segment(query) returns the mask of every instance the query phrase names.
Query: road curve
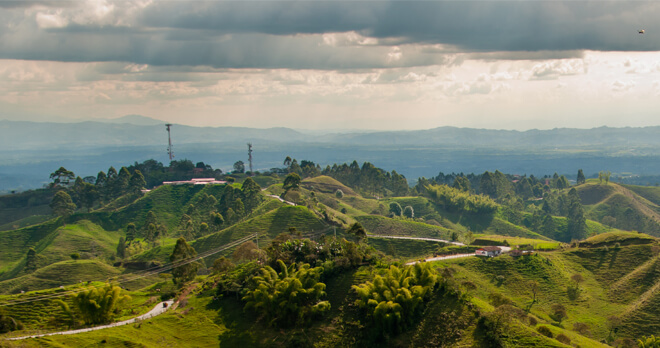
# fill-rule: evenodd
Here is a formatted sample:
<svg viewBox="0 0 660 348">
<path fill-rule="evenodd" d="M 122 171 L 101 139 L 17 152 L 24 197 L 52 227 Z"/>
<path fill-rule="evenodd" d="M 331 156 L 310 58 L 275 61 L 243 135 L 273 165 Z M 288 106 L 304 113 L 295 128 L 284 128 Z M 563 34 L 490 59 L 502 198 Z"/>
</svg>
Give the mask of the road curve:
<svg viewBox="0 0 660 348">
<path fill-rule="evenodd" d="M 115 327 L 135 323 L 135 322 L 151 318 L 159 315 L 171 308 L 174 302 L 173 300 L 169 300 L 162 302 L 158 303 L 152 310 L 147 313 L 131 319 L 123 321 L 100 326 L 89 328 L 80 329 L 67 331 L 55 332 L 51 333 L 34 335 L 10 338 L 6 338 L 6 340 L 20 340 L 30 338 L 34 338 L 47 336 L 60 335 L 69 335 L 93 331 Z"/>
<path fill-rule="evenodd" d="M 458 258 L 468 257 L 472 256 L 476 256 L 476 254 L 474 253 L 469 253 L 465 254 L 457 254 L 444 256 L 440 256 L 431 258 L 423 259 L 423 263 L 424 262 L 429 262 L 443 260 Z M 512 249 L 509 247 L 504 246 L 500 246 L 498 247 L 502 249 L 502 253 L 506 253 L 510 251 Z M 406 263 L 406 265 L 413 265 L 417 263 L 422 261 L 414 261 Z"/>
</svg>

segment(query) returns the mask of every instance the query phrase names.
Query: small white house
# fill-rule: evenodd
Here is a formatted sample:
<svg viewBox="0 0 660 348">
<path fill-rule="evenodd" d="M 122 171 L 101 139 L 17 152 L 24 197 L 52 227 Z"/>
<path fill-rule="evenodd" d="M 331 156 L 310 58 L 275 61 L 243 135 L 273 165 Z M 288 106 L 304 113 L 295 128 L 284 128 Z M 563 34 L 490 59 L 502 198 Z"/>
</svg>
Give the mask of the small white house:
<svg viewBox="0 0 660 348">
<path fill-rule="evenodd" d="M 495 257 L 500 255 L 502 251 L 502 249 L 496 246 L 485 246 L 487 247 L 480 248 L 475 251 L 475 256 Z"/>
</svg>

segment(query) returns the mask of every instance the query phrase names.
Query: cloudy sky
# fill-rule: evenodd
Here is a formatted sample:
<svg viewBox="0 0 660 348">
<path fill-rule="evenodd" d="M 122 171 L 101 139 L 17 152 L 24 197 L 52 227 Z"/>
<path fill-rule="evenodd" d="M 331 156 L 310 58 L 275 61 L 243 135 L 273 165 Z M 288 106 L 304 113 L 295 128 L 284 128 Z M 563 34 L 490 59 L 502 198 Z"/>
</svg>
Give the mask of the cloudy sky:
<svg viewBox="0 0 660 348">
<path fill-rule="evenodd" d="M 654 1 L 194 1 L 123 0 L 21 1 L 0 0 L 0 119 L 54 121 L 89 120 L 138 114 L 174 123 L 205 126 L 291 127 L 301 129 L 423 129 L 446 126 L 526 130 L 534 128 L 621 126 L 660 126 L 660 2 Z"/>
</svg>

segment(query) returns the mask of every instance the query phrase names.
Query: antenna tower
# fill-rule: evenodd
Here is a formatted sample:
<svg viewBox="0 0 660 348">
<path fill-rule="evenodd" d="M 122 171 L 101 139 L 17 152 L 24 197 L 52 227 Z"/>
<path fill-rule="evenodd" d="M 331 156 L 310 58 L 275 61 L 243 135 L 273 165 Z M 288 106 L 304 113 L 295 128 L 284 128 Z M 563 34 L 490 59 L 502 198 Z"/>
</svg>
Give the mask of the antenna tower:
<svg viewBox="0 0 660 348">
<path fill-rule="evenodd" d="M 248 155 L 249 167 L 251 175 L 252 175 L 253 171 L 252 158 L 252 145 L 251 143 L 247 143 L 248 149 Z"/>
<path fill-rule="evenodd" d="M 167 150 L 169 157 L 170 162 L 173 160 L 174 156 L 172 149 L 172 145 L 170 133 L 170 127 L 173 125 L 171 124 L 166 124 L 166 126 L 168 134 L 168 146 Z"/>
</svg>

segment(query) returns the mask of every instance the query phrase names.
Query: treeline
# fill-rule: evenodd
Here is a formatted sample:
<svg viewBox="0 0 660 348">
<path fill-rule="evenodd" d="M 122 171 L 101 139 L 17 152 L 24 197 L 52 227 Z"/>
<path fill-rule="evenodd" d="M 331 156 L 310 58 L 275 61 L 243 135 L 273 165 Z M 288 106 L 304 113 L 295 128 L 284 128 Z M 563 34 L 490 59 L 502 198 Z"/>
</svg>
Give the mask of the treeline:
<svg viewBox="0 0 660 348">
<path fill-rule="evenodd" d="M 430 185 L 447 185 L 465 191 L 478 194 L 483 194 L 497 200 L 518 195 L 523 199 L 542 198 L 545 193 L 553 189 L 564 189 L 570 187 L 568 179 L 563 175 L 559 176 L 556 172 L 552 177 L 547 175 L 540 178 L 533 176 L 505 174 L 497 170 L 494 172 L 487 171 L 482 174 L 471 174 L 458 173 L 445 174 L 441 172 L 435 177 L 431 178 L 420 178 L 416 187 L 419 192 L 423 192 L 425 186 Z"/>
<path fill-rule="evenodd" d="M 287 174 L 294 173 L 298 175 L 302 178 L 315 177 L 321 175 L 329 176 L 335 179 L 357 191 L 370 195 L 379 196 L 406 196 L 409 192 L 409 186 L 406 177 L 394 171 L 388 172 L 383 169 L 379 168 L 368 162 L 364 162 L 361 167 L 355 159 L 350 165 L 349 163 L 328 165 L 322 170 L 320 165 L 308 160 L 302 160 L 300 163 L 295 159 L 288 157 L 283 162 L 285 168 L 272 168 L 269 173 L 280 174 Z"/>
<path fill-rule="evenodd" d="M 113 167 L 109 168 L 107 174 L 101 170 L 96 178 L 92 177 L 81 178 L 65 168 L 61 167 L 50 175 L 52 182 L 48 187 L 57 191 L 51 203 L 51 208 L 59 215 L 69 215 L 77 208 L 85 208 L 90 211 L 97 203 L 106 203 L 126 194 L 140 195 L 146 184 L 144 177 L 140 171 L 136 169 L 132 174 L 126 167 L 122 167 L 119 172 Z"/>
<path fill-rule="evenodd" d="M 409 188 L 407 180 L 403 175 L 399 174 L 394 170 L 388 172 L 380 168 L 375 167 L 372 163 L 366 162 L 360 167 L 356 160 L 349 165 L 345 163 L 340 165 L 334 164 L 332 167 L 328 166 L 323 170 L 322 174 L 327 175 L 336 179 L 349 187 L 367 192 L 379 196 L 406 196 L 409 192 Z"/>
<path fill-rule="evenodd" d="M 152 188 L 161 184 L 165 181 L 174 181 L 189 180 L 193 178 L 210 178 L 221 179 L 225 176 L 221 169 L 214 169 L 209 165 L 202 162 L 193 163 L 192 161 L 187 159 L 171 161 L 169 166 L 164 166 L 161 162 L 151 159 L 140 163 L 136 162 L 127 168 L 132 174 L 135 170 L 139 170 L 145 178 L 147 188 Z"/>
</svg>

